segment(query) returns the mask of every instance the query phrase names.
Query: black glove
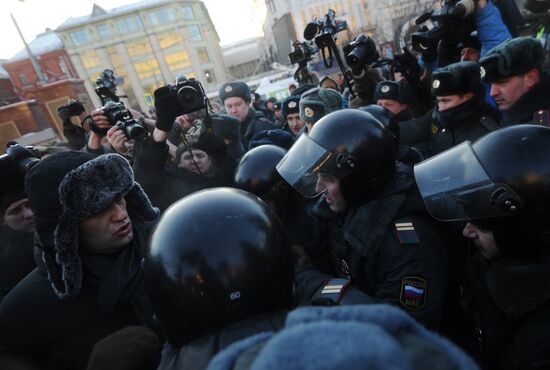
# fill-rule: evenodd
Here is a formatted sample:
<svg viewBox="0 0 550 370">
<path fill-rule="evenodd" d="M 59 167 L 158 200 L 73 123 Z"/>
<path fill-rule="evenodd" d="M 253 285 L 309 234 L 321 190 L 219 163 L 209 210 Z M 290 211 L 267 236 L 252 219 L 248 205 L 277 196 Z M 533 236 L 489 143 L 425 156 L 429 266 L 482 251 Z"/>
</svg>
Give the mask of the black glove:
<svg viewBox="0 0 550 370">
<path fill-rule="evenodd" d="M 403 49 L 404 54 L 394 55 L 395 65 L 395 69 L 402 74 L 411 85 L 415 85 L 419 83 L 421 74 L 421 68 L 416 59 L 414 55 L 405 47 Z"/>
<path fill-rule="evenodd" d="M 177 94 L 173 88 L 169 85 L 154 90 L 155 106 L 157 117 L 156 126 L 159 130 L 167 132 L 171 130 L 174 121 L 179 114 L 180 116 L 180 108 L 177 99 Z"/>
</svg>

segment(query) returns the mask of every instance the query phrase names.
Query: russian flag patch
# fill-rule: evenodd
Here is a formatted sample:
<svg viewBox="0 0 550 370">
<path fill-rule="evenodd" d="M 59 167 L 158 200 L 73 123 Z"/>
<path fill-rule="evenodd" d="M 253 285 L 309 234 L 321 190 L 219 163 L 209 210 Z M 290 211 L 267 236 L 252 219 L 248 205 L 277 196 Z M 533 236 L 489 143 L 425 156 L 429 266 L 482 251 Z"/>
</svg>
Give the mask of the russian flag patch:
<svg viewBox="0 0 550 370">
<path fill-rule="evenodd" d="M 416 310 L 421 308 L 425 306 L 426 301 L 427 289 L 427 281 L 419 277 L 409 276 L 402 279 L 400 298 L 400 301 L 403 306 L 411 310 Z"/>
</svg>

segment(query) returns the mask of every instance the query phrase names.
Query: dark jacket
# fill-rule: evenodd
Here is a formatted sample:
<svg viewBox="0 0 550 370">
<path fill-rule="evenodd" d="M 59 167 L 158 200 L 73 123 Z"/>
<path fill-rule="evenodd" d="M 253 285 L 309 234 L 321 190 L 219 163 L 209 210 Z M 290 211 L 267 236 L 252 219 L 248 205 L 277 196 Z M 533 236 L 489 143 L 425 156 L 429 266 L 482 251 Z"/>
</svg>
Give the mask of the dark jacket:
<svg viewBox="0 0 550 370">
<path fill-rule="evenodd" d="M 244 122 L 241 122 L 240 131 L 241 138 L 241 142 L 244 148 L 248 148 L 250 140 L 259 132 L 265 130 L 271 130 L 275 128 L 272 122 L 267 119 L 263 113 L 256 111 L 252 108 L 250 108 Z"/>
<path fill-rule="evenodd" d="M 478 254 L 469 263 L 467 273 L 467 283 L 465 291 L 471 299 L 466 306 L 477 322 L 476 328 L 472 332 L 473 341 L 478 344 L 481 351 L 481 361 L 484 369 L 522 370 L 527 369 L 550 369 L 550 333 L 547 329 L 550 325 L 550 262 L 528 263 L 505 259 L 489 262 Z"/>
<path fill-rule="evenodd" d="M 141 184 L 154 206 L 158 207 L 163 211 L 176 201 L 196 191 L 214 187 L 231 186 L 233 182 L 233 173 L 237 162 L 227 155 L 212 161 L 213 169 L 211 175 L 196 174 L 167 163 L 169 158 L 167 145 L 163 142 L 157 143 L 150 138 L 143 142 L 136 143 L 136 148 L 133 166 L 136 181 Z"/>
<path fill-rule="evenodd" d="M 34 250 L 34 234 L 15 231 L 6 226 L 0 226 L 0 303 L 13 287 L 36 267 L 33 250 Z"/>
<path fill-rule="evenodd" d="M 400 144 L 412 146 L 420 150 L 427 157 L 431 157 L 444 151 L 467 140 L 473 142 L 486 134 L 499 128 L 500 117 L 498 111 L 482 101 L 477 108 L 468 113 L 464 120 L 456 124 L 445 127 L 445 126 L 433 118 L 433 110 L 429 112 L 422 117 L 408 121 L 400 122 Z"/>
<path fill-rule="evenodd" d="M 325 243 L 319 251 L 330 250 L 335 276 L 350 277 L 353 285 L 372 297 L 378 302 L 391 303 L 404 309 L 419 321 L 432 328 L 439 328 L 443 308 L 446 280 L 447 259 L 445 247 L 433 220 L 426 212 L 422 201 L 418 195 L 410 169 L 399 165 L 391 181 L 376 198 L 359 207 L 348 209 L 345 214 L 340 216 L 331 212 L 323 196 L 317 204 L 314 213 L 322 219 L 321 240 Z"/>
<path fill-rule="evenodd" d="M 223 350 L 232 344 L 243 339 L 261 332 L 269 332 L 276 331 L 283 327 L 286 316 L 286 311 L 282 311 L 267 314 L 263 314 L 246 319 L 230 325 L 219 331 L 202 337 L 178 349 L 171 346 L 167 343 L 163 350 L 161 363 L 158 370 L 174 370 L 189 369 L 198 370 L 205 369 L 208 365 L 211 359 L 219 352 Z"/>
<path fill-rule="evenodd" d="M 538 112 L 542 111 L 542 115 L 548 117 L 550 114 L 550 73 L 544 73 L 541 81 L 528 91 L 509 109 L 503 112 L 501 124 L 505 126 L 520 124 L 541 124 L 541 118 Z"/>
<path fill-rule="evenodd" d="M 131 244 L 116 255 L 100 256 L 87 256 L 81 252 L 84 274 L 82 290 L 76 299 L 69 301 L 59 300 L 50 285 L 44 266 L 39 266 L 23 279 L 6 297 L 0 306 L 0 364 L 4 363 L 4 356 L 19 355 L 27 359 L 32 359 L 46 369 L 85 369 L 91 351 L 95 343 L 106 336 L 128 325 L 153 325 L 151 308 L 144 290 L 143 279 L 140 263 L 145 253 L 147 238 L 152 226 L 144 224 L 134 224 L 134 238 Z"/>
</svg>

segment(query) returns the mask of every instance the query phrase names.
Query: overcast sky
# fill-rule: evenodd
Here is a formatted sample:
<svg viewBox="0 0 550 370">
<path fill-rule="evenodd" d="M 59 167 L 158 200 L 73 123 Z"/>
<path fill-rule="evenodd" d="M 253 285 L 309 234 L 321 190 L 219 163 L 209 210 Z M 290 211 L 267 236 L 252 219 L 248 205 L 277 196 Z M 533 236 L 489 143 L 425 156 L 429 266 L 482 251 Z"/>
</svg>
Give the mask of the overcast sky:
<svg viewBox="0 0 550 370">
<path fill-rule="evenodd" d="M 91 14 L 94 2 L 108 10 L 119 6 L 139 2 L 131 0 L 6 0 L 0 0 L 0 30 L 1 38 L 0 59 L 8 59 L 24 48 L 23 44 L 10 17 L 10 11 L 14 15 L 27 42 L 32 41 L 36 35 L 43 32 L 47 27 L 54 29 L 71 16 L 76 17 Z M 226 44 L 250 37 L 262 35 L 261 26 L 262 20 L 252 14 L 252 0 L 204 0 L 221 40 L 221 44 Z"/>
</svg>

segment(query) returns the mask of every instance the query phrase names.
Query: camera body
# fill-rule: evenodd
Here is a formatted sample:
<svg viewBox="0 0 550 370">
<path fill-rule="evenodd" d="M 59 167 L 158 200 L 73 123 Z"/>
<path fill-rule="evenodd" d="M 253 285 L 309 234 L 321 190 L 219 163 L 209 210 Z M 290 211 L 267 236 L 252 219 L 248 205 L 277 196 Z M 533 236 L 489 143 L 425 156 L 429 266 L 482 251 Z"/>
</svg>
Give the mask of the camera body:
<svg viewBox="0 0 550 370">
<path fill-rule="evenodd" d="M 113 71 L 109 69 L 105 69 L 100 75 L 96 81 L 96 86 L 95 90 L 97 94 L 103 102 L 108 101 L 113 101 L 118 102 L 119 98 L 116 94 L 116 78 Z"/>
<path fill-rule="evenodd" d="M 343 50 L 346 61 L 350 68 L 355 69 L 364 67 L 378 60 L 380 56 L 375 43 L 370 37 L 363 35 L 359 35 L 353 40 L 351 42 L 344 46 Z"/>
<path fill-rule="evenodd" d="M 293 42 L 294 51 L 288 54 L 289 59 L 292 64 L 305 64 L 313 59 L 314 52 L 310 46 L 307 42 Z"/>
<path fill-rule="evenodd" d="M 203 88 L 199 81 L 192 78 L 189 79 L 182 75 L 176 77 L 176 84 L 169 87 L 175 91 L 177 98 L 177 102 L 180 108 L 180 115 L 191 113 L 207 108 L 207 98 Z"/>
<path fill-rule="evenodd" d="M 120 129 L 124 132 L 128 139 L 139 140 L 144 140 L 147 136 L 147 131 L 145 127 L 136 120 L 133 117 L 130 111 L 120 102 L 116 102 L 110 101 L 105 104 L 102 109 L 110 124 L 113 125 L 118 125 Z"/>
<path fill-rule="evenodd" d="M 475 10 L 475 4 L 473 0 L 445 0 L 441 9 L 433 10 L 422 15 L 414 22 L 419 25 L 431 19 L 435 26 L 431 30 L 425 26 L 419 31 L 412 34 L 411 37 L 413 50 L 417 51 L 423 54 L 427 62 L 431 62 L 436 59 L 438 46 L 441 40 L 445 40 L 451 43 L 455 43 L 463 39 L 475 29 L 475 21 L 469 17 Z"/>
<path fill-rule="evenodd" d="M 15 142 L 10 142 L 6 150 L 6 153 L 0 156 L 0 168 L 16 166 L 17 172 L 23 176 L 30 167 L 40 160 L 40 156 L 38 150 L 31 146 L 23 146 Z"/>
</svg>

